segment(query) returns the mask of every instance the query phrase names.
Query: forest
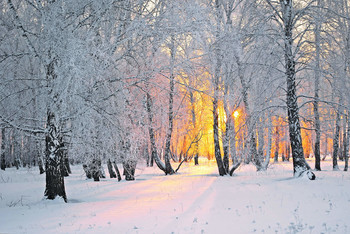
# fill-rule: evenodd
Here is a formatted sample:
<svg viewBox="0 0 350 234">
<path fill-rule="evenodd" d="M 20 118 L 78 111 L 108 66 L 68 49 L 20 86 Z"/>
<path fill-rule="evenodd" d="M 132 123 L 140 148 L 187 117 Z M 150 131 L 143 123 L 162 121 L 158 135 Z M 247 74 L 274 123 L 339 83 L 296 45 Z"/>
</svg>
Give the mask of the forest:
<svg viewBox="0 0 350 234">
<path fill-rule="evenodd" d="M 202 157 L 216 162 L 218 176 L 232 175 L 239 166 L 253 164 L 257 171 L 268 171 L 270 162 L 292 161 L 294 177 L 306 176 L 313 181 L 316 177 L 314 171 L 322 171 L 322 161 L 328 158 L 332 160 L 332 170 L 348 170 L 350 127 L 350 1 L 343 0 L 92 0 L 0 0 L 0 87 L 1 169 L 5 171 L 12 168 L 38 168 L 37 173 L 45 174 L 45 197 L 50 200 L 60 196 L 67 202 L 64 179 L 71 173 L 71 165 L 80 165 L 88 177 L 98 180 L 105 176 L 100 166 L 106 163 L 111 176 L 133 182 L 138 163 L 157 168 L 165 175 L 177 174 L 186 163 L 196 166 Z M 338 160 L 344 161 L 344 167 L 338 165 Z M 314 165 L 307 162 L 310 157 Z"/>
</svg>

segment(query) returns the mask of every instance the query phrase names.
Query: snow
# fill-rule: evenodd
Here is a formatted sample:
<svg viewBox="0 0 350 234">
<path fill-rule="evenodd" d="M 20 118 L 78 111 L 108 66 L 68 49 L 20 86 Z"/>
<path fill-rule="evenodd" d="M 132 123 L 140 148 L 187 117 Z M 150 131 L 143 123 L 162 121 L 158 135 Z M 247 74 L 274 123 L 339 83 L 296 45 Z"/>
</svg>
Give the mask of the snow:
<svg viewBox="0 0 350 234">
<path fill-rule="evenodd" d="M 136 173 L 136 180 L 130 182 L 107 178 L 97 182 L 86 179 L 81 165 L 72 167 L 72 174 L 65 179 L 68 204 L 64 203 L 62 199 L 51 201 L 42 198 L 45 187 L 45 175 L 39 175 L 37 168 L 15 170 L 13 167 L 0 172 L 0 233 L 349 233 L 350 201 L 350 172 L 333 171 L 330 161 L 322 162 L 322 171 L 315 171 L 317 178 L 314 182 L 305 178 L 293 178 L 292 162 L 272 164 L 266 172 L 256 172 L 255 167 L 250 165 L 244 165 L 237 169 L 234 176 L 219 177 L 215 163 L 202 159 L 199 166 L 184 164 L 177 175 L 165 176 L 158 168 L 148 168 L 139 164 Z M 339 166 L 343 169 L 343 162 L 339 162 Z"/>
</svg>

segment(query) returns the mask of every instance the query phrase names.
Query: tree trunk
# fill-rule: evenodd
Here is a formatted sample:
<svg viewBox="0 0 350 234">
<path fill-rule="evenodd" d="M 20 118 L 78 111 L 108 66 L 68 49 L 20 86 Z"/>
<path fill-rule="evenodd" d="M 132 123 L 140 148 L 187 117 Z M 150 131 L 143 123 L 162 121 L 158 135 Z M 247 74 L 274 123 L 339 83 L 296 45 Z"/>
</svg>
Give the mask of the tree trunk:
<svg viewBox="0 0 350 234">
<path fill-rule="evenodd" d="M 219 75 L 220 65 L 216 64 L 217 68 L 215 69 L 214 80 L 214 88 L 213 107 L 213 127 L 214 147 L 214 153 L 218 168 L 219 172 L 219 175 L 222 176 L 227 174 L 224 165 L 221 154 L 219 136 L 219 127 L 218 114 L 219 116 L 218 109 L 218 101 L 219 81 Z"/>
<path fill-rule="evenodd" d="M 105 178 L 105 174 L 103 170 L 102 163 L 101 159 L 97 158 L 94 158 L 90 164 L 86 166 L 85 168 L 83 164 L 84 170 L 88 170 L 87 176 L 89 179 L 89 176 L 93 178 L 95 182 L 96 181 L 100 181 L 100 178 Z"/>
<path fill-rule="evenodd" d="M 343 116 L 343 130 L 342 145 L 341 156 L 342 156 L 340 160 L 345 160 L 345 157 L 347 149 L 347 139 L 346 141 L 347 137 L 347 116 L 345 113 Z"/>
<path fill-rule="evenodd" d="M 226 126 L 225 131 L 223 134 L 223 141 L 222 139 L 223 145 L 223 152 L 224 150 L 223 163 L 224 167 L 227 173 L 229 173 L 229 147 L 230 143 L 231 127 L 231 117 L 230 112 L 228 106 L 228 85 L 226 81 L 224 88 L 225 88 L 224 93 L 224 110 L 226 114 Z M 227 81 L 228 77 L 226 77 L 226 79 Z"/>
<path fill-rule="evenodd" d="M 191 108 L 192 124 L 193 125 L 194 135 L 198 134 L 197 133 L 196 117 L 195 106 L 195 102 L 194 95 L 192 90 L 189 90 L 190 100 L 191 104 Z M 198 141 L 196 140 L 194 144 L 194 163 L 195 165 L 199 165 L 198 158 Z"/>
<path fill-rule="evenodd" d="M 314 109 L 314 124 L 316 136 L 315 141 L 314 147 L 315 161 L 315 170 L 320 171 L 321 171 L 321 167 L 320 163 L 321 159 L 320 152 L 320 141 L 321 135 L 319 109 L 319 90 L 320 68 L 320 53 L 321 49 L 320 42 L 320 23 L 318 19 L 317 19 L 315 23 L 316 23 L 314 32 L 315 36 L 316 55 L 315 60 L 316 60 L 315 69 L 314 94 L 313 111 Z M 317 3 L 318 7 L 320 4 L 320 0 L 318 0 Z"/>
<path fill-rule="evenodd" d="M 90 179 L 92 178 L 91 172 L 90 171 L 88 165 L 84 164 L 83 165 L 83 169 L 85 173 L 87 178 Z"/>
<path fill-rule="evenodd" d="M 313 172 L 311 172 L 310 167 L 305 160 L 302 143 L 299 115 L 299 110 L 297 102 L 296 88 L 295 77 L 296 76 L 295 63 L 292 47 L 293 43 L 293 38 L 292 33 L 293 29 L 294 13 L 292 2 L 292 0 L 287 0 L 285 1 L 280 1 L 282 8 L 285 42 L 285 65 L 287 84 L 287 105 L 288 115 L 289 133 L 293 158 L 293 162 L 294 176 L 299 177 L 306 173 L 309 179 L 315 179 L 315 176 Z"/>
<path fill-rule="evenodd" d="M 118 167 L 115 161 L 113 161 L 113 165 L 115 170 L 117 174 L 118 181 L 121 181 L 121 175 L 119 171 Z"/>
<path fill-rule="evenodd" d="M 229 172 L 229 175 L 232 176 L 235 170 L 240 166 L 241 162 L 240 160 L 239 162 L 238 162 L 234 164 L 233 165 Z"/>
<path fill-rule="evenodd" d="M 110 159 L 108 159 L 107 163 L 108 173 L 109 171 L 110 178 L 116 178 L 116 174 L 113 170 L 113 168 L 112 163 Z"/>
<path fill-rule="evenodd" d="M 337 160 L 339 147 L 339 143 L 340 127 L 340 113 L 341 109 L 339 104 L 339 106 L 336 115 L 335 131 L 333 139 L 333 153 L 332 157 L 333 165 L 333 170 L 338 171 L 339 169 Z"/>
<path fill-rule="evenodd" d="M 11 143 L 12 145 L 12 152 L 14 160 L 14 164 L 17 170 L 19 169 L 19 168 L 22 164 L 20 154 L 21 156 L 21 149 L 18 137 L 19 137 L 18 132 L 18 131 L 14 129 L 13 132 L 12 136 L 13 138 Z"/>
<path fill-rule="evenodd" d="M 265 161 L 264 160 L 263 166 L 264 170 L 267 170 L 268 166 L 270 162 L 271 149 L 272 145 L 272 120 L 269 112 L 267 115 L 268 121 L 268 145 L 267 145 Z"/>
<path fill-rule="evenodd" d="M 152 102 L 152 98 L 148 91 L 146 94 L 146 107 L 148 118 L 148 129 L 151 147 L 151 158 L 153 158 L 158 168 L 164 172 L 166 171 L 165 166 L 158 156 L 156 144 L 155 139 L 155 135 L 153 125 L 153 121 Z"/>
<path fill-rule="evenodd" d="M 278 162 L 279 147 L 280 141 L 280 133 L 279 128 L 281 127 L 277 126 L 274 128 L 276 129 L 275 132 L 275 145 L 274 160 L 276 162 Z"/>
<path fill-rule="evenodd" d="M 43 149 L 41 149 L 39 142 L 36 142 L 36 147 L 35 145 L 36 149 L 37 161 L 38 161 L 39 173 L 42 174 L 45 172 L 43 164 L 44 164 L 43 161 L 43 156 L 42 158 L 43 153 Z"/>
<path fill-rule="evenodd" d="M 326 158 L 328 154 L 328 136 L 326 133 L 325 140 L 325 154 L 322 159 L 323 162 Z"/>
<path fill-rule="evenodd" d="M 226 172 L 221 155 L 220 145 L 219 140 L 219 133 L 218 110 L 218 96 L 217 98 L 218 92 L 218 82 L 215 82 L 214 92 L 213 103 L 213 125 L 214 145 L 214 151 L 215 157 L 217 164 L 220 176 L 226 175 Z M 216 76 L 215 80 L 219 79 Z"/>
<path fill-rule="evenodd" d="M 247 121 L 246 124 L 247 124 L 248 136 L 249 153 L 248 160 L 252 160 L 258 171 L 262 170 L 262 160 L 258 154 L 255 133 L 255 126 L 250 109 L 248 99 L 248 86 L 245 80 L 243 75 L 242 66 L 239 56 L 236 55 L 237 64 L 238 68 L 238 75 L 240 79 L 242 87 L 242 91 L 243 103 L 245 108 L 245 112 Z"/>
<path fill-rule="evenodd" d="M 153 167 L 154 159 L 151 155 L 149 149 L 149 144 L 147 144 L 147 148 L 145 149 L 147 157 L 147 167 Z"/>
<path fill-rule="evenodd" d="M 69 166 L 68 151 L 66 147 L 62 146 L 63 158 L 63 169 L 62 167 L 63 174 L 65 177 L 69 176 L 70 172 L 71 174 L 70 164 Z M 61 144 L 63 145 L 63 143 Z"/>
<path fill-rule="evenodd" d="M 265 158 L 264 157 L 264 127 L 262 121 L 262 120 L 259 121 L 258 132 L 258 151 L 257 151 L 259 156 L 257 156 L 261 159 Z M 263 166 L 262 165 L 262 170 L 265 170 Z"/>
<path fill-rule="evenodd" d="M 171 36 L 171 40 L 170 53 L 171 53 L 170 57 L 170 62 L 171 66 L 170 71 L 170 79 L 169 83 L 170 87 L 169 94 L 168 124 L 168 128 L 166 138 L 166 144 L 164 156 L 165 164 L 165 174 L 174 174 L 175 172 L 172 167 L 170 161 L 170 148 L 171 140 L 173 129 L 173 117 L 174 113 L 173 109 L 174 95 L 175 84 L 174 67 L 176 48 L 175 47 L 175 40 L 173 35 Z"/>
<path fill-rule="evenodd" d="M 45 158 L 46 184 L 45 195 L 47 198 L 52 200 L 59 196 L 63 198 L 66 203 L 67 200 L 64 183 L 64 177 L 62 172 L 63 162 L 62 141 L 62 137 L 59 126 L 54 113 L 48 111 L 47 116 L 47 131 L 46 138 L 45 142 L 46 142 Z"/>
<path fill-rule="evenodd" d="M 231 130 L 230 139 L 230 151 L 232 163 L 235 164 L 238 162 L 237 154 L 236 143 L 236 134 L 235 123 L 235 119 L 231 119 L 231 123 L 230 126 Z"/>
<path fill-rule="evenodd" d="M 345 153 L 344 156 L 345 164 L 344 171 L 347 171 L 348 169 L 349 153 L 350 130 L 350 115 L 349 117 L 350 112 L 349 109 L 346 116 L 347 122 L 347 132 L 345 145 L 344 149 Z"/>
<path fill-rule="evenodd" d="M 125 178 L 126 181 L 130 181 L 135 180 L 135 176 L 136 162 L 133 160 L 128 160 L 124 162 L 123 161 L 123 165 Z"/>
<path fill-rule="evenodd" d="M 6 157 L 5 148 L 6 140 L 5 131 L 5 127 L 1 128 L 1 170 L 5 170 L 6 166 L 6 159 L 5 155 Z"/>
<path fill-rule="evenodd" d="M 213 108 L 213 131 L 214 149 L 214 153 L 218 168 L 219 174 L 221 176 L 226 175 L 227 173 L 224 166 L 221 154 L 220 146 L 219 131 L 218 111 L 219 93 L 220 78 L 221 62 L 222 64 L 221 57 L 221 51 L 218 42 L 220 38 L 220 29 L 221 17 L 220 4 L 219 0 L 215 0 L 215 7 L 217 24 L 216 29 L 216 43 L 214 49 L 216 62 L 215 65 L 213 80 L 213 98 L 212 102 Z"/>
</svg>

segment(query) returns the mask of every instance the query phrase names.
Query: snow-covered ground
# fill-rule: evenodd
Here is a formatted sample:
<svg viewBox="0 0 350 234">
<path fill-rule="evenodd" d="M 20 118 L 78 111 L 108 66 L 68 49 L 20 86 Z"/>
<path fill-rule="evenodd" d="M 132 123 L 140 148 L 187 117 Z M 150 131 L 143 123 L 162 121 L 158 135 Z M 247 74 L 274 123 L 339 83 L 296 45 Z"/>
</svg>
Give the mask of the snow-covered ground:
<svg viewBox="0 0 350 234">
<path fill-rule="evenodd" d="M 317 180 L 312 182 L 305 178 L 292 179 L 292 163 L 271 164 L 267 172 L 256 172 L 252 165 L 244 165 L 238 169 L 233 177 L 219 177 L 215 163 L 202 160 L 200 166 L 184 165 L 176 175 L 165 176 L 156 168 L 148 168 L 138 165 L 136 181 L 129 182 L 106 178 L 99 182 L 86 180 L 81 166 L 72 166 L 73 174 L 65 179 L 68 204 L 58 199 L 54 201 L 44 200 L 45 175 L 38 175 L 38 168 L 16 170 L 11 168 L 0 172 L 0 233 L 196 233 L 326 233 L 350 233 L 350 172 L 332 171 L 330 161 L 322 162 L 322 172 L 315 172 Z M 344 163 L 339 162 L 341 169 Z"/>
</svg>

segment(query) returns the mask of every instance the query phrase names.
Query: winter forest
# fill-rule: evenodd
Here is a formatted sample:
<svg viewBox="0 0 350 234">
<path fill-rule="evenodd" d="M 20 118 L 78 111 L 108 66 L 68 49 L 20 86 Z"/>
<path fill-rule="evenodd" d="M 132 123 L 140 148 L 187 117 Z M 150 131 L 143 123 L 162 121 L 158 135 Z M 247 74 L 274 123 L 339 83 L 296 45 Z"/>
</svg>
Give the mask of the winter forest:
<svg viewBox="0 0 350 234">
<path fill-rule="evenodd" d="M 74 209 L 73 205 L 80 205 L 90 199 L 98 199 L 109 193 L 118 197 L 122 191 L 129 191 L 129 206 L 138 193 L 137 199 L 142 199 L 144 189 L 152 187 L 153 182 L 163 192 L 144 195 L 168 197 L 163 189 L 176 196 L 178 186 L 187 188 L 178 198 L 188 197 L 187 208 L 193 213 L 209 213 L 213 211 L 196 211 L 200 206 L 190 209 L 193 204 L 202 204 L 195 193 L 215 189 L 215 207 L 223 206 L 217 222 L 201 223 L 198 217 L 189 217 L 192 226 L 179 226 L 175 221 L 168 225 L 180 229 L 141 229 L 157 221 L 142 222 L 123 228 L 105 218 L 104 233 L 213 233 L 221 222 L 233 222 L 225 212 L 230 206 L 239 206 L 239 202 L 227 199 L 249 183 L 264 185 L 273 193 L 279 190 L 277 183 L 283 183 L 286 199 L 291 199 L 291 223 L 289 219 L 266 226 L 267 221 L 258 222 L 259 217 L 271 215 L 277 220 L 275 203 L 270 202 L 270 208 L 261 213 L 254 202 L 255 214 L 241 219 L 246 229 L 226 228 L 220 233 L 268 232 L 273 233 L 312 233 L 349 232 L 350 202 L 348 167 L 350 132 L 350 1 L 344 0 L 74 0 L 0 0 L 0 198 L 0 217 L 9 214 L 9 218 L 20 220 L 17 216 L 30 210 L 45 210 L 44 214 L 35 218 L 41 220 L 56 210 Z M 55 228 L 46 226 L 42 229 L 24 223 L 22 228 L 0 220 L 0 232 L 31 233 L 54 232 Z M 300 216 L 317 215 L 321 206 L 333 207 L 333 217 L 340 218 L 328 226 L 326 214 L 323 220 L 302 221 Z M 255 193 L 264 204 L 273 199 L 264 189 L 247 187 L 251 192 L 239 194 L 241 200 Z M 83 233 L 98 233 L 97 226 L 90 225 L 79 230 Z M 76 229 L 64 229 L 60 222 L 57 230 L 64 233 L 78 233 Z M 140 215 L 147 215 L 145 203 L 140 203 Z M 168 216 L 159 219 L 162 224 L 171 218 L 168 211 L 162 211 Z M 300 211 L 304 205 L 312 207 L 310 213 Z M 177 206 L 178 200 L 169 198 L 168 204 Z M 132 213 L 121 216 L 128 221 L 134 218 Z M 207 184 L 209 190 L 202 189 L 197 183 Z M 25 198 L 29 194 L 40 198 Z M 86 213 L 79 213 L 75 217 L 82 217 Z M 208 196 L 203 204 L 209 204 Z M 254 217 L 253 224 L 247 219 Z M 103 219 L 95 214 L 94 219 Z"/>
</svg>

